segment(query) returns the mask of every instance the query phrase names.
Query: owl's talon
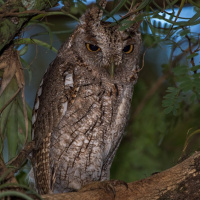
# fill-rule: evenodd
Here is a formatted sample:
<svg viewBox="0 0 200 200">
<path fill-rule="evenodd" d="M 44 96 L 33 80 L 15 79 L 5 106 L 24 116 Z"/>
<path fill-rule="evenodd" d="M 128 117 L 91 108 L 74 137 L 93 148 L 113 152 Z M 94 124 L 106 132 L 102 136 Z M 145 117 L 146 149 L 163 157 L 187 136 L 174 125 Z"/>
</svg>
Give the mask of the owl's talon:
<svg viewBox="0 0 200 200">
<path fill-rule="evenodd" d="M 113 185 L 109 183 L 105 183 L 105 189 L 104 187 L 105 192 L 109 193 L 112 192 L 114 199 L 116 195 L 116 191 Z"/>
<path fill-rule="evenodd" d="M 98 189 L 102 189 L 107 193 L 112 193 L 112 194 L 115 199 L 116 195 L 116 191 L 115 187 L 120 185 L 124 185 L 126 188 L 127 189 L 128 189 L 128 185 L 125 181 L 117 180 L 109 180 L 107 181 L 103 181 L 93 182 L 89 184 L 87 184 L 80 189 L 79 192 L 84 192 Z"/>
</svg>

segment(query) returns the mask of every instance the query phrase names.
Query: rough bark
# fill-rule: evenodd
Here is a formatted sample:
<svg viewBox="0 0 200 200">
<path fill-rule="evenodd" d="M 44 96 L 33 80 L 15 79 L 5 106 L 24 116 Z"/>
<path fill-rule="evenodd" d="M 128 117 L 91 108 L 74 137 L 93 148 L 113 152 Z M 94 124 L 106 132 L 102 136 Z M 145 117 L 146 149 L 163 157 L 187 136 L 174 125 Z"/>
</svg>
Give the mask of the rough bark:
<svg viewBox="0 0 200 200">
<path fill-rule="evenodd" d="M 58 194 L 44 195 L 42 196 L 44 200 L 90 200 L 109 200 L 113 199 L 118 200 L 171 200 L 176 200 L 180 199 L 189 200 L 200 199 L 200 152 L 196 152 L 196 153 L 187 159 L 173 167 L 167 170 L 160 173 L 155 174 L 145 179 L 138 181 L 133 182 L 128 184 L 128 190 L 124 185 L 120 185 L 115 187 L 116 195 L 114 199 L 113 192 L 107 192 L 102 189 L 95 189 L 95 183 L 92 190 L 81 192 L 68 193 Z"/>
<path fill-rule="evenodd" d="M 24 24 L 30 20 L 30 18 L 36 14 L 38 13 L 36 12 L 30 12 L 30 10 L 36 10 L 41 11 L 39 10 L 47 9 L 55 5 L 58 1 L 59 0 L 30 0 L 32 1 L 24 0 L 7 0 L 5 4 L 3 4 L 0 8 L 0 42 L 1 40 L 0 47 L 0 51 L 14 39 L 14 38 L 22 28 Z M 26 11 L 27 13 L 23 14 L 11 15 L 14 13 L 18 13 L 23 12 Z M 23 2 L 25 3 L 23 5 L 22 1 Z"/>
</svg>

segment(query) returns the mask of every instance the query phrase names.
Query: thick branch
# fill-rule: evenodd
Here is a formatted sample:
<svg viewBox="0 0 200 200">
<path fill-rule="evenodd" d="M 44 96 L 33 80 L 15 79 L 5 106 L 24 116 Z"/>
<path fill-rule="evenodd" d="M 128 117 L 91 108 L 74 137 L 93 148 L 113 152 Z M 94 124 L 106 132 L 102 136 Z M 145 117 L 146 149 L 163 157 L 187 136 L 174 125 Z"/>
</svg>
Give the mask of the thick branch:
<svg viewBox="0 0 200 200">
<path fill-rule="evenodd" d="M 0 51 L 12 40 L 21 29 L 24 24 L 35 14 L 31 12 L 28 14 L 24 15 L 20 15 L 13 17 L 0 17 L 0 42 L 1 40 L 0 47 Z M 26 1 L 16 0 L 7 0 L 5 4 L 4 5 L 0 7 L 0 13 L 4 13 L 4 14 L 12 12 L 21 12 L 29 10 L 41 10 L 50 8 L 50 7 L 55 5 L 58 1 L 59 0 L 37 0 L 27 1 L 28 2 L 27 6 L 22 4 L 22 2 L 26 2 Z M 32 2 L 33 7 L 30 7 L 30 6 Z"/>
<path fill-rule="evenodd" d="M 139 181 L 133 182 L 128 184 L 129 188 L 128 190 L 122 185 L 116 186 L 116 195 L 115 200 L 120 200 L 124 199 L 129 200 L 157 200 L 155 199 L 164 200 L 168 200 L 166 199 L 173 200 L 182 199 L 186 200 L 193 199 L 198 199 L 200 192 L 200 152 L 196 152 L 196 153 L 181 163 L 167 170 L 157 174 L 153 175 L 150 177 Z M 79 192 L 58 194 L 42 195 L 43 199 L 47 200 L 91 200 L 113 200 L 113 193 L 107 193 L 101 189 L 95 189 L 97 190 L 92 190 L 85 192 Z"/>
</svg>

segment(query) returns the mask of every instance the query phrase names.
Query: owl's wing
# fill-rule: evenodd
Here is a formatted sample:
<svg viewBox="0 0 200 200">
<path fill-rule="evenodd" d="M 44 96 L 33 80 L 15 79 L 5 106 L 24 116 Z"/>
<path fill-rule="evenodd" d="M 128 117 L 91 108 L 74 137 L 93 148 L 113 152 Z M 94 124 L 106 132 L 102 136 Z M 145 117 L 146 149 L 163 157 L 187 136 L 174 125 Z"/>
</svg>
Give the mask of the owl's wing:
<svg viewBox="0 0 200 200">
<path fill-rule="evenodd" d="M 52 176 L 53 172 L 50 171 L 49 153 L 50 141 L 51 135 L 55 127 L 57 127 L 62 118 L 66 114 L 69 103 L 72 102 L 76 92 L 76 87 L 73 80 L 73 65 L 69 63 L 63 62 L 60 58 L 56 58 L 50 65 L 49 69 L 45 74 L 42 80 L 39 88 L 37 92 L 37 96 L 35 102 L 32 119 L 32 137 L 36 143 L 36 148 L 33 152 L 33 156 L 34 174 L 37 187 L 39 194 L 45 194 L 50 192 L 51 184 L 53 178 Z"/>
</svg>

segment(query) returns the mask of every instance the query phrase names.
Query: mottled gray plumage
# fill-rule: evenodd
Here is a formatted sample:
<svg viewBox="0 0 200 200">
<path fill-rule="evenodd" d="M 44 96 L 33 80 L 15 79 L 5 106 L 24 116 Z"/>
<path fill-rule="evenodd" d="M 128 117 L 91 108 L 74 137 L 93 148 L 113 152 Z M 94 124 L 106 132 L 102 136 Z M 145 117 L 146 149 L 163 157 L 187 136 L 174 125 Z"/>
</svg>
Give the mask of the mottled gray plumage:
<svg viewBox="0 0 200 200">
<path fill-rule="evenodd" d="M 133 87 L 137 80 L 138 65 L 138 61 L 141 39 L 138 30 L 138 23 L 125 32 L 119 31 L 119 26 L 110 26 L 111 23 L 101 22 L 102 12 L 96 5 L 81 16 L 80 23 L 72 35 L 67 42 L 63 44 L 56 58 L 50 65 L 49 69 L 45 74 L 38 90 L 33 113 L 33 125 L 32 132 L 37 144 L 36 148 L 33 152 L 33 167 L 37 190 L 41 194 L 55 192 L 66 192 L 79 189 L 84 185 L 93 181 L 99 181 L 108 180 L 110 175 L 110 168 L 117 149 L 123 136 L 124 130 L 127 120 L 133 91 Z M 93 48 L 101 48 L 96 51 L 91 51 L 87 48 L 87 44 L 93 45 Z M 125 52 L 131 44 L 134 49 L 129 53 Z M 99 5 L 105 7 L 106 2 L 102 0 Z M 115 70 L 113 74 L 111 66 L 115 66 Z"/>
</svg>

